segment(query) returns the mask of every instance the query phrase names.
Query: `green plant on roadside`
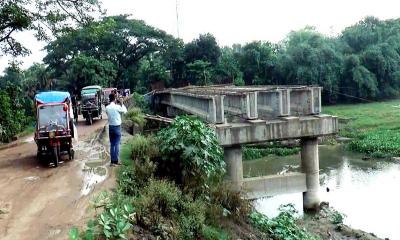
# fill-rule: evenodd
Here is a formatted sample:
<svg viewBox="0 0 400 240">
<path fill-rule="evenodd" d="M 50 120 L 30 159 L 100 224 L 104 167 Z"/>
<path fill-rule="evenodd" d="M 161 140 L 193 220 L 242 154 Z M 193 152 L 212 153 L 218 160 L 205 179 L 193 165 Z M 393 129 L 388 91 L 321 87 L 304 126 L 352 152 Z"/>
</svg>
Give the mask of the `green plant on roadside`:
<svg viewBox="0 0 400 240">
<path fill-rule="evenodd" d="M 301 228 L 296 224 L 296 220 L 295 216 L 297 212 L 292 204 L 280 206 L 280 212 L 278 216 L 271 219 L 264 215 L 258 212 L 252 212 L 249 216 L 249 220 L 251 224 L 263 231 L 271 235 L 273 239 L 280 240 L 318 240 L 319 238 L 310 234 L 306 230 Z"/>
<path fill-rule="evenodd" d="M 178 116 L 175 120 L 169 127 L 161 130 L 158 134 L 160 152 L 162 157 L 159 162 L 159 168 L 165 172 L 165 175 L 170 177 L 187 189 L 192 189 L 207 188 L 209 180 L 220 179 L 225 170 L 225 164 L 223 160 L 223 153 L 222 149 L 219 145 L 214 131 L 201 121 L 192 117 L 186 116 Z"/>
<path fill-rule="evenodd" d="M 111 204 L 111 205 L 108 204 L 104 206 L 104 211 L 98 215 L 95 220 L 90 220 L 88 223 L 85 231 L 79 234 L 79 230 L 75 227 L 70 229 L 69 234 L 70 240 L 78 240 L 85 239 L 83 240 L 107 239 L 127 239 L 127 232 L 132 226 L 135 222 L 135 215 L 133 207 L 130 203 L 126 203 L 120 206 Z"/>
<path fill-rule="evenodd" d="M 126 233 L 130 228 L 134 222 L 135 218 L 134 217 L 134 213 L 132 205 L 126 204 L 121 208 L 115 207 L 108 209 L 99 215 L 97 220 L 101 230 L 102 235 L 103 235 L 108 239 L 127 239 Z"/>
<path fill-rule="evenodd" d="M 205 207 L 203 203 L 199 201 L 195 201 L 188 196 L 183 194 L 176 186 L 175 184 L 164 180 L 150 180 L 148 186 L 142 190 L 141 194 L 136 197 L 133 201 L 135 207 L 137 211 L 137 223 L 144 228 L 150 229 L 153 233 L 166 239 L 174 238 L 179 239 L 196 239 L 201 233 L 205 218 L 204 215 Z"/>
<path fill-rule="evenodd" d="M 146 158 L 152 158 L 158 156 L 159 154 L 158 144 L 157 139 L 152 136 L 144 136 L 139 134 L 135 134 L 130 142 L 132 149 L 132 159 L 135 160 L 140 160 Z"/>
</svg>

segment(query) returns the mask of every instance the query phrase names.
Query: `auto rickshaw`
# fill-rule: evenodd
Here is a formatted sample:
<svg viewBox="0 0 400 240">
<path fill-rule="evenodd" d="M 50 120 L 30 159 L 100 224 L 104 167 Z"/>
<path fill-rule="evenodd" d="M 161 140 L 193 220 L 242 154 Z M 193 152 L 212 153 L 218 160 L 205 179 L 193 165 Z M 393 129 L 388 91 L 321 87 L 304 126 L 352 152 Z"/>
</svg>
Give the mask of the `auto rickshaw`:
<svg viewBox="0 0 400 240">
<path fill-rule="evenodd" d="M 104 98 L 103 100 L 103 104 L 106 106 L 110 103 L 109 98 L 109 96 L 112 92 L 118 90 L 115 88 L 104 88 L 103 91 Z"/>
<path fill-rule="evenodd" d="M 95 86 L 97 85 L 93 86 L 88 86 L 83 88 L 81 92 L 81 112 L 86 121 L 87 124 L 90 125 L 93 123 L 93 118 L 99 117 L 98 118 L 102 119 L 102 107 L 103 95 L 103 91 L 101 86 Z"/>
<path fill-rule="evenodd" d="M 74 159 L 74 151 L 72 141 L 74 134 L 73 116 L 70 95 L 68 92 L 50 91 L 52 92 L 43 92 L 35 95 L 36 119 L 36 126 L 34 139 L 37 145 L 37 156 L 40 161 L 45 156 L 51 156 L 51 162 L 57 167 L 63 154 L 68 154 L 70 160 Z"/>
</svg>

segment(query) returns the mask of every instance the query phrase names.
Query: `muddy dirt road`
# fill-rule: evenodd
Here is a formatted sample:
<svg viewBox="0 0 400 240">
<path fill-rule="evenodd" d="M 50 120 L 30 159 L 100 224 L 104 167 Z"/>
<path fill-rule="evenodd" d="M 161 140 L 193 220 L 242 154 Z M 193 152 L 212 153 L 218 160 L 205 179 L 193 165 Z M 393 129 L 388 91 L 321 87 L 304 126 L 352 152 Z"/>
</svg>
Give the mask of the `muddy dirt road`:
<svg viewBox="0 0 400 240">
<path fill-rule="evenodd" d="M 79 119 L 78 124 L 79 142 L 75 144 L 76 153 L 73 161 L 67 160 L 57 168 L 52 168 L 38 162 L 36 158 L 36 145 L 32 137 L 28 137 L 23 144 L 0 151 L 0 239 L 6 240 L 33 239 L 68 239 L 68 231 L 72 226 L 83 225 L 91 214 L 89 206 L 93 195 L 103 189 L 111 188 L 114 183 L 112 174 L 106 164 L 106 160 L 101 160 L 107 158 L 104 145 L 92 140 L 105 126 L 106 122 L 104 119 L 95 121 L 92 126 L 86 126 L 84 120 Z"/>
</svg>

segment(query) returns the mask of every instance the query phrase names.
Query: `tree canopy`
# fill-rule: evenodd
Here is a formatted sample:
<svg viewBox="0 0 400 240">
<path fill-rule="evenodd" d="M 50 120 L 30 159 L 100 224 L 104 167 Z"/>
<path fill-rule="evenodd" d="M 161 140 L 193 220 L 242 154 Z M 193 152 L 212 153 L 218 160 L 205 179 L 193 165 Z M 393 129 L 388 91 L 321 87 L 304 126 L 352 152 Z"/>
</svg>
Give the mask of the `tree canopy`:
<svg viewBox="0 0 400 240">
<path fill-rule="evenodd" d="M 51 35 L 58 36 L 64 32 L 76 26 L 82 26 L 93 20 L 96 14 L 102 14 L 99 0 L 2 0 L 0 3 L 0 56 L 6 54 L 10 54 L 14 56 L 29 54 L 29 49 L 23 46 L 15 37 L 16 33 L 24 31 L 32 30 L 38 40 L 49 40 Z"/>
</svg>

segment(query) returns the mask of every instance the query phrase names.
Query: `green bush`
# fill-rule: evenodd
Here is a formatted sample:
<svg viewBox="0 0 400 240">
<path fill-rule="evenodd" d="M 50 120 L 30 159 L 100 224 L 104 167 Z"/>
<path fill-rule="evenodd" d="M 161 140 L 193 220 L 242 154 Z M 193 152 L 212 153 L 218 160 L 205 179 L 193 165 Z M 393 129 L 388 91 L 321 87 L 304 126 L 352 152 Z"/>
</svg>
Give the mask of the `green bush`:
<svg viewBox="0 0 400 240">
<path fill-rule="evenodd" d="M 157 139 L 151 136 L 146 137 L 142 135 L 138 134 L 134 136 L 133 135 L 132 141 L 131 139 L 130 143 L 132 147 L 132 156 L 131 156 L 133 160 L 140 160 L 146 158 L 153 158 L 159 155 L 159 151 L 158 146 Z"/>
<path fill-rule="evenodd" d="M 103 192 L 94 199 L 94 205 L 95 209 L 101 208 L 102 210 L 101 214 L 96 214 L 95 218 L 89 221 L 85 230 L 81 234 L 76 227 L 70 229 L 69 234 L 70 240 L 79 240 L 83 239 L 87 240 L 104 239 L 127 239 L 127 234 L 130 229 L 136 222 L 134 209 L 128 198 L 126 196 L 117 194 L 115 195 L 110 195 L 106 192 Z"/>
<path fill-rule="evenodd" d="M 267 233 L 271 235 L 273 239 L 280 240 L 284 240 L 288 239 L 295 240 L 315 240 L 320 239 L 312 235 L 305 230 L 301 228 L 296 224 L 296 220 L 295 216 L 297 212 L 292 204 L 280 206 L 280 212 L 278 216 L 271 219 L 264 215 L 258 212 L 252 212 L 249 216 L 249 220 L 252 225 L 258 228 L 262 231 Z"/>
<path fill-rule="evenodd" d="M 219 213 L 220 217 L 228 217 L 226 216 L 232 217 L 237 220 L 246 220 L 242 219 L 249 215 L 253 208 L 250 202 L 244 198 L 240 192 L 234 191 L 230 189 L 227 185 L 221 183 L 211 188 L 210 195 L 210 201 L 212 205 L 207 211 L 209 215 L 209 218 L 215 217 L 216 212 L 214 212 L 219 210 L 214 208 L 219 205 L 221 208 Z"/>
<path fill-rule="evenodd" d="M 121 167 L 117 172 L 117 176 L 118 190 L 122 193 L 126 195 L 132 196 L 136 196 L 143 187 L 147 186 L 149 180 L 153 178 L 155 173 L 156 167 L 155 163 L 151 161 L 147 158 L 133 162 L 133 164 Z"/>
<path fill-rule="evenodd" d="M 131 132 L 134 131 L 134 127 L 137 126 L 135 127 L 143 128 L 146 123 L 146 120 L 144 115 L 141 109 L 139 108 L 132 108 L 128 110 L 128 111 L 124 116 L 123 126 L 129 131 Z"/>
<path fill-rule="evenodd" d="M 204 216 L 204 204 L 198 201 L 194 201 L 186 195 L 183 195 L 181 191 L 172 183 L 164 180 L 150 180 L 149 184 L 142 191 L 134 200 L 134 204 L 137 214 L 137 220 L 138 224 L 145 228 L 149 229 L 155 234 L 167 239 L 171 238 L 178 239 L 193 239 L 200 236 L 205 217 Z"/>
<path fill-rule="evenodd" d="M 214 131 L 208 127 L 200 120 L 187 116 L 178 116 L 175 120 L 169 127 L 161 130 L 158 134 L 160 152 L 162 156 L 159 163 L 159 169 L 163 171 L 165 175 L 167 175 L 178 183 L 183 185 L 184 189 L 193 189 L 194 191 L 206 187 L 210 180 L 220 179 L 225 170 L 225 164 L 223 160 L 223 153 L 222 149 L 219 145 Z"/>
<path fill-rule="evenodd" d="M 144 96 L 135 92 L 134 91 L 133 96 L 135 103 L 133 104 L 137 107 L 142 109 L 144 113 L 148 113 L 150 112 L 150 108 L 149 104 L 144 98 Z"/>
<path fill-rule="evenodd" d="M 124 166 L 119 169 L 118 168 L 116 181 L 117 181 L 119 191 L 126 195 L 130 195 L 133 196 L 137 194 L 138 190 L 138 185 L 137 178 L 135 173 L 135 169 L 133 165 L 129 165 L 131 166 Z"/>
<path fill-rule="evenodd" d="M 230 239 L 227 233 L 221 229 L 219 229 L 209 226 L 205 226 L 204 225 L 202 234 L 204 239 L 207 240 L 228 240 Z"/>
</svg>

